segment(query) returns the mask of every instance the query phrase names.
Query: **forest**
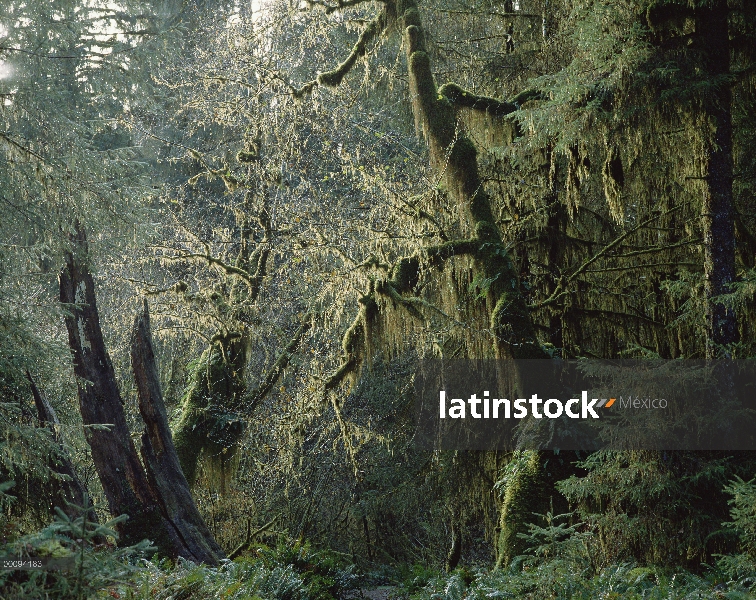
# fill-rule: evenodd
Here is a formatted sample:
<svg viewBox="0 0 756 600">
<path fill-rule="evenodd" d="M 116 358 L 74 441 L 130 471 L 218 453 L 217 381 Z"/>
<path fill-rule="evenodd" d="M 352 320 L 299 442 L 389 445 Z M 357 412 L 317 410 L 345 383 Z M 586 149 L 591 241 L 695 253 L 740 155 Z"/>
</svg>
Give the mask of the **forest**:
<svg viewBox="0 0 756 600">
<path fill-rule="evenodd" d="M 0 599 L 393 600 L 756 598 L 756 445 L 751 410 L 724 414 L 725 424 L 697 420 L 695 433 L 716 438 L 709 446 L 647 444 L 653 421 L 625 435 L 621 446 L 510 443 L 490 448 L 418 444 L 416 403 L 418 372 L 434 361 L 490 361 L 514 398 L 527 387 L 523 363 L 605 365 L 621 359 L 644 365 L 745 364 L 756 353 L 756 3 L 748 0 L 0 0 Z M 730 434 L 739 425 L 751 442 L 735 445 Z M 738 393 L 754 401 L 753 378 Z M 731 394 L 739 383 L 717 371 Z"/>
</svg>

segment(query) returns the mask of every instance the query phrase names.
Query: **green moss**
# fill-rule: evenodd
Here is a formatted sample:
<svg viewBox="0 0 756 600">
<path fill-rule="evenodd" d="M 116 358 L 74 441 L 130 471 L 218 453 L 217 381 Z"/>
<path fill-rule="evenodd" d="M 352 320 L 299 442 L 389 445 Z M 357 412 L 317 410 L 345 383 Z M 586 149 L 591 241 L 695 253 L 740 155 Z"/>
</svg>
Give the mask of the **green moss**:
<svg viewBox="0 0 756 600">
<path fill-rule="evenodd" d="M 519 109 L 522 105 L 529 101 L 536 100 L 541 100 L 544 98 L 542 93 L 540 91 L 529 89 L 531 90 L 526 90 L 518 94 L 510 100 L 510 103 Z"/>
<path fill-rule="evenodd" d="M 500 241 L 500 235 L 497 225 L 488 220 L 481 219 L 477 221 L 475 227 L 475 234 L 478 239 L 484 242 L 495 243 Z M 484 215 L 485 210 L 479 210 L 478 213 L 482 218 Z M 490 212 L 490 207 L 487 211 Z"/>
<path fill-rule="evenodd" d="M 511 270 L 502 272 L 495 285 L 490 288 L 498 299 L 491 315 L 491 326 L 498 341 L 503 342 L 508 346 L 512 358 L 519 359 L 545 359 L 550 357 L 539 343 L 524 299 L 517 288 L 517 282 Z M 510 288 L 505 291 L 501 288 Z"/>
<path fill-rule="evenodd" d="M 317 78 L 318 84 L 329 87 L 337 87 L 342 81 L 344 77 L 356 60 L 356 57 L 349 56 L 351 58 L 340 65 L 336 69 L 319 74 Z"/>
<path fill-rule="evenodd" d="M 496 281 L 497 302 L 491 316 L 491 327 L 497 339 L 502 342 L 506 343 L 509 347 L 512 358 L 519 359 L 548 359 L 548 355 L 538 343 L 526 304 L 517 287 L 517 283 L 513 270 L 510 268 L 501 272 Z"/>
<path fill-rule="evenodd" d="M 358 299 L 358 303 L 362 306 L 362 314 L 365 321 L 369 323 L 373 321 L 379 314 L 379 308 L 373 293 L 370 294 L 367 294 Z"/>
<path fill-rule="evenodd" d="M 497 566 L 507 565 L 515 557 L 522 554 L 525 550 L 523 538 L 519 536 L 527 531 L 527 524 L 533 522 L 536 518 L 533 513 L 538 513 L 543 509 L 544 499 L 544 479 L 540 456 L 537 452 L 527 451 L 515 454 L 513 462 L 507 469 L 509 473 L 503 495 L 503 501 L 500 511 L 500 532 L 497 551 Z"/>
<path fill-rule="evenodd" d="M 508 102 L 498 100 L 491 97 L 477 95 L 462 88 L 454 83 L 448 83 L 439 88 L 439 94 L 447 98 L 455 105 L 482 111 L 498 116 L 504 116 L 517 110 L 517 106 Z"/>
<path fill-rule="evenodd" d="M 173 431 L 174 444 L 185 476 L 191 486 L 195 481 L 200 458 L 207 458 L 211 473 L 220 472 L 223 478 L 231 473 L 237 446 L 243 432 L 243 425 L 234 415 L 235 408 L 246 389 L 244 378 L 244 370 L 247 356 L 246 341 L 236 333 L 221 337 L 205 350 L 200 358 L 189 370 L 189 384 L 184 395 L 180 418 Z"/>
<path fill-rule="evenodd" d="M 430 59 L 428 55 L 425 51 L 415 51 L 410 55 L 409 64 L 409 68 L 414 80 L 416 91 L 423 105 L 432 106 L 436 100 L 436 86 L 432 74 L 430 66 Z M 409 31 L 414 28 L 408 28 Z"/>
<path fill-rule="evenodd" d="M 473 254 L 477 253 L 480 248 L 480 241 L 476 238 L 466 239 L 451 240 L 438 245 L 427 247 L 426 252 L 430 260 L 431 264 L 438 267 L 446 260 L 454 256 Z"/>
<path fill-rule="evenodd" d="M 347 358 L 352 358 L 360 354 L 365 342 L 365 330 L 362 318 L 362 314 L 360 314 L 346 331 L 342 339 L 342 349 Z"/>
<path fill-rule="evenodd" d="M 403 14 L 404 26 L 407 27 L 413 26 L 419 29 L 422 29 L 421 21 L 418 9 L 414 6 L 405 10 Z"/>
<path fill-rule="evenodd" d="M 477 149 L 470 139 L 465 136 L 461 136 L 455 143 L 451 153 L 450 160 L 455 167 L 463 171 L 467 177 L 474 176 L 477 180 Z"/>
</svg>

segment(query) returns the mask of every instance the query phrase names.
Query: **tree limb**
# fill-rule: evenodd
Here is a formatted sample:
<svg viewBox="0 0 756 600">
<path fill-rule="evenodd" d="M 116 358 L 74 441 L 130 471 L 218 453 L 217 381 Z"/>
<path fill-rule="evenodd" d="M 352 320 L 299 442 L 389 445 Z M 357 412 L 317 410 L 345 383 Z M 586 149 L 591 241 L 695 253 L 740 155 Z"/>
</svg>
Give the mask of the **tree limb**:
<svg viewBox="0 0 756 600">
<path fill-rule="evenodd" d="M 370 21 L 359 37 L 351 52 L 345 60 L 334 69 L 318 74 L 316 79 L 306 83 L 301 87 L 292 90 L 292 95 L 296 98 L 301 98 L 305 95 L 311 93 L 315 86 L 337 87 L 352 68 L 358 59 L 367 53 L 367 46 L 371 43 L 385 30 L 387 23 L 387 13 L 385 7 L 374 19 Z"/>
</svg>

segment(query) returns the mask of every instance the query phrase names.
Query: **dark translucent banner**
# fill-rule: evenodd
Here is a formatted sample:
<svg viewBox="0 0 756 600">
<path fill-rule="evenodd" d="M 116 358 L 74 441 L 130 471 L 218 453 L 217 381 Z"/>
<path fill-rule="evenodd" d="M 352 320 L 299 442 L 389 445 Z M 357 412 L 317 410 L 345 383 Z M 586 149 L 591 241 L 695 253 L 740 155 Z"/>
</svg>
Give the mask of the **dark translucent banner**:
<svg viewBox="0 0 756 600">
<path fill-rule="evenodd" d="M 553 449 L 594 451 L 601 448 L 651 450 L 756 450 L 756 360 L 705 361 L 701 360 L 480 360 L 430 360 L 419 363 L 415 379 L 417 429 L 416 442 L 423 446 L 442 449 L 508 450 L 515 449 Z"/>
</svg>

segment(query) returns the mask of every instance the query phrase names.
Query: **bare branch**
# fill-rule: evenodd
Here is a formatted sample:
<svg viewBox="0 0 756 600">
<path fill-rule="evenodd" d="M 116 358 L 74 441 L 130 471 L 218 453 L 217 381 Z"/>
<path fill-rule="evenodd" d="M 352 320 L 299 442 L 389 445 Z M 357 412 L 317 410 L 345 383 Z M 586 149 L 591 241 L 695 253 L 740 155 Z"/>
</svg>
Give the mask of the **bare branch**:
<svg viewBox="0 0 756 600">
<path fill-rule="evenodd" d="M 288 343 L 281 352 L 273 365 L 264 378 L 261 384 L 253 391 L 245 396 L 243 400 L 244 406 L 243 406 L 245 414 L 251 414 L 260 403 L 262 402 L 288 365 L 292 357 L 296 351 L 304 336 L 308 332 L 312 326 L 313 313 L 309 312 L 305 314 L 302 323 Z"/>
<path fill-rule="evenodd" d="M 559 281 L 556 287 L 550 296 L 542 302 L 531 305 L 530 308 L 541 308 L 552 304 L 568 293 L 565 287 L 588 269 L 594 263 L 601 258 L 606 256 L 611 250 L 617 247 L 628 237 L 647 225 L 666 215 L 673 213 L 685 206 L 685 202 L 667 211 L 653 216 L 630 229 L 605 246 L 574 271 L 570 276 Z"/>
</svg>

